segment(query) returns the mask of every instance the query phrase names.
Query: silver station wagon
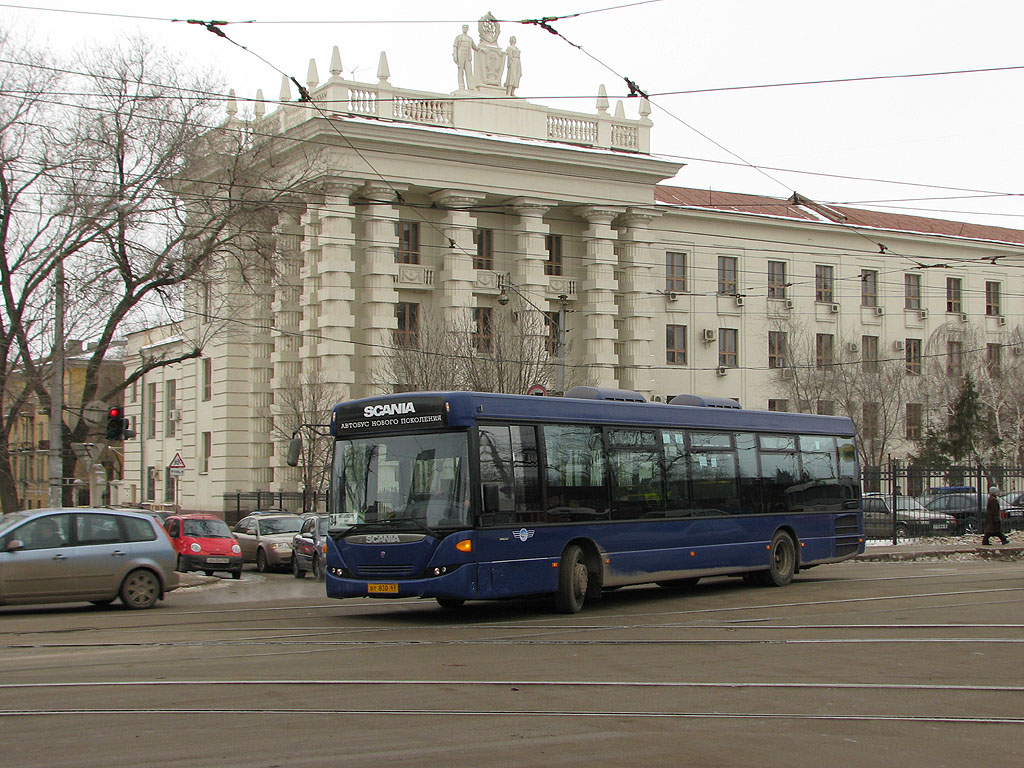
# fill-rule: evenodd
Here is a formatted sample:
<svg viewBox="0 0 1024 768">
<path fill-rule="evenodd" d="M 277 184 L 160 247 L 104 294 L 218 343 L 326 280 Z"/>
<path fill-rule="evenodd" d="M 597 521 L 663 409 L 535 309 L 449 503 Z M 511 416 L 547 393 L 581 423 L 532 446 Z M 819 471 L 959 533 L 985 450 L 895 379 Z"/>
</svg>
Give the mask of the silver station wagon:
<svg viewBox="0 0 1024 768">
<path fill-rule="evenodd" d="M 180 584 L 175 568 L 176 554 L 169 539 L 155 518 L 146 512 L 96 508 L 53 508 L 11 513 L 0 517 L 0 605 L 87 601 L 99 605 L 109 604 L 119 597 L 126 607 L 134 609 L 149 608 Z"/>
</svg>

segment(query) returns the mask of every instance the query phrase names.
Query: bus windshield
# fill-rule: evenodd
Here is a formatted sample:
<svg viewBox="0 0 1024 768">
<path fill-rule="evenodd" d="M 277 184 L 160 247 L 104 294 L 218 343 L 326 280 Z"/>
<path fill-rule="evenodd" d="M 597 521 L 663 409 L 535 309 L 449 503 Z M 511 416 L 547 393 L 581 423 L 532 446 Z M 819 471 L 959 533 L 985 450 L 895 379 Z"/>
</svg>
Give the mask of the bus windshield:
<svg viewBox="0 0 1024 768">
<path fill-rule="evenodd" d="M 338 440 L 336 444 L 332 484 L 334 488 L 331 528 L 368 523 L 385 523 L 391 521 L 413 521 L 432 529 L 470 526 L 467 432 L 458 432 L 386 436 Z"/>
</svg>

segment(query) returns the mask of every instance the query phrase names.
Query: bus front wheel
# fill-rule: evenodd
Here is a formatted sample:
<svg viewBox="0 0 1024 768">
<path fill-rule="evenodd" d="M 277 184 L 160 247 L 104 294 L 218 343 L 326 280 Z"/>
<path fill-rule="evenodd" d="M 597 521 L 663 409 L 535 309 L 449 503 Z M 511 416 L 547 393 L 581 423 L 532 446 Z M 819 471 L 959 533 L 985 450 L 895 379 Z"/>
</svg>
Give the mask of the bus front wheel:
<svg viewBox="0 0 1024 768">
<path fill-rule="evenodd" d="M 577 545 L 573 544 L 566 549 L 562 557 L 559 568 L 559 579 L 558 590 L 555 596 L 555 606 L 557 611 L 563 613 L 577 613 L 582 609 L 588 588 L 589 576 L 582 549 Z"/>
<path fill-rule="evenodd" d="M 756 572 L 756 577 L 760 584 L 767 586 L 781 587 L 790 583 L 796 570 L 796 549 L 793 539 L 786 533 L 779 531 L 773 537 L 770 547 L 769 568 L 765 571 Z"/>
</svg>

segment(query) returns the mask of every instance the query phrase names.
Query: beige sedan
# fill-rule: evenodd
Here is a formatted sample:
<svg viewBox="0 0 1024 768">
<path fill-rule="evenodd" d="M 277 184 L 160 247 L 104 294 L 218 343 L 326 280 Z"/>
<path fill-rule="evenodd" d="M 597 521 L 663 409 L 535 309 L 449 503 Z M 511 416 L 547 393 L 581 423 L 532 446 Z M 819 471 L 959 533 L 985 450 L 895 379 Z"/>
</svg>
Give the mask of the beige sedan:
<svg viewBox="0 0 1024 768">
<path fill-rule="evenodd" d="M 273 569 L 285 569 L 291 567 L 292 557 L 292 539 L 301 527 L 302 519 L 295 515 L 286 513 L 277 515 L 262 514 L 245 517 L 236 524 L 232 531 L 242 551 L 243 562 L 256 562 L 258 572 L 264 572 Z"/>
</svg>

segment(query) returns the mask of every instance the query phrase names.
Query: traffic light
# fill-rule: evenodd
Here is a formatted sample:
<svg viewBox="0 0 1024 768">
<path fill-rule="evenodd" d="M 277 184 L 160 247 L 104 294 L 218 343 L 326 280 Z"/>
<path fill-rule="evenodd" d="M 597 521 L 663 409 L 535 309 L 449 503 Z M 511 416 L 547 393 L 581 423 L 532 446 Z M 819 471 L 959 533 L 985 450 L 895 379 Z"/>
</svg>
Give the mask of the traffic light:
<svg viewBox="0 0 1024 768">
<path fill-rule="evenodd" d="M 107 424 L 106 437 L 111 440 L 122 440 L 131 438 L 135 436 L 135 431 L 129 428 L 130 422 L 128 418 L 124 416 L 122 407 L 118 406 L 111 406 L 108 411 L 108 419 Z"/>
</svg>

